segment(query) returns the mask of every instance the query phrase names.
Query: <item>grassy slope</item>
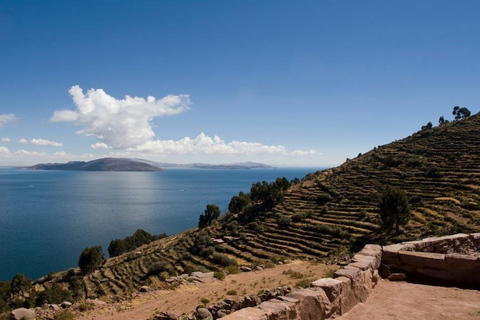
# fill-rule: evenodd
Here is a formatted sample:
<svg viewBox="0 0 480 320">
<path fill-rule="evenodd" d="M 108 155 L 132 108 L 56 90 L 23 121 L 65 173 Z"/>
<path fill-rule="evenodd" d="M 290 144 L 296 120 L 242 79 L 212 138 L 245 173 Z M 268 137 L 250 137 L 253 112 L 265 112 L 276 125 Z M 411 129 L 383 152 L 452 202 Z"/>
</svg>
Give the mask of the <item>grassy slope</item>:
<svg viewBox="0 0 480 320">
<path fill-rule="evenodd" d="M 222 245 L 221 251 L 238 260 L 240 264 L 248 264 L 273 257 L 320 258 L 353 249 L 367 242 L 380 242 L 397 241 L 458 232 L 480 231 L 480 116 L 476 115 L 468 119 L 417 133 L 407 138 L 382 146 L 332 169 L 309 174 L 298 185 L 293 185 L 285 195 L 285 201 L 269 212 L 256 218 L 253 225 L 242 222 L 242 215 L 228 216 L 205 230 L 213 237 L 220 237 L 230 234 L 241 234 L 241 240 L 229 242 Z M 198 230 L 191 230 L 176 236 L 154 242 L 139 249 L 143 254 L 137 258 L 127 254 L 109 260 L 102 269 L 86 278 L 88 294 L 101 293 L 115 293 L 138 289 L 139 286 L 158 279 L 147 275 L 159 261 L 167 261 L 177 273 L 181 273 L 188 265 L 214 270 L 218 269 L 210 260 L 197 256 L 183 256 L 198 235 Z M 379 195 L 386 184 L 396 185 L 404 190 L 412 203 L 413 218 L 401 234 L 384 237 L 379 225 L 377 205 Z M 316 203 L 317 195 L 329 193 L 332 199 L 325 205 Z M 278 220 L 284 216 L 295 217 L 294 221 L 287 226 L 279 227 Z"/>
</svg>

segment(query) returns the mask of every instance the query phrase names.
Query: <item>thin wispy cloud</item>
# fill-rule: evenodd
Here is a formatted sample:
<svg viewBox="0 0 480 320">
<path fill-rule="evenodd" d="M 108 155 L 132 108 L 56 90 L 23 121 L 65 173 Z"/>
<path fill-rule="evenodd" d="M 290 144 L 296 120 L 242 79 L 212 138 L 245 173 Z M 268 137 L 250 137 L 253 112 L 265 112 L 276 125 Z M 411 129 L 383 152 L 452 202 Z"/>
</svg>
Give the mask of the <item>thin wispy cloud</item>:
<svg viewBox="0 0 480 320">
<path fill-rule="evenodd" d="M 54 122 L 69 122 L 84 128 L 76 132 L 87 136 L 95 136 L 99 142 L 91 145 L 92 149 L 105 149 L 110 148 L 120 151 L 159 154 L 193 154 L 248 155 L 271 154 L 294 156 L 304 156 L 318 154 L 315 150 L 302 150 L 288 151 L 283 145 L 266 145 L 256 142 L 239 141 L 235 140 L 228 142 L 215 135 L 211 137 L 201 133 L 196 138 L 184 137 L 178 140 L 168 140 L 154 139 L 155 135 L 152 126 L 153 118 L 177 115 L 188 110 L 191 103 L 188 95 L 170 95 L 160 99 L 150 96 L 146 98 L 125 96 L 125 98 L 120 100 L 108 95 L 103 89 L 90 89 L 85 94 L 79 86 L 72 86 L 69 91 L 77 108 L 73 110 L 64 110 L 56 111 L 50 119 Z"/>
<path fill-rule="evenodd" d="M 0 117 L 0 127 L 2 127 L 7 124 L 11 122 L 13 122 L 17 120 L 17 117 L 13 114 L 1 114 Z"/>
<path fill-rule="evenodd" d="M 24 144 L 29 144 L 39 146 L 48 146 L 59 147 L 63 146 L 63 144 L 58 142 L 53 141 L 44 139 L 34 139 L 28 140 L 24 138 L 22 138 L 17 142 Z"/>
<path fill-rule="evenodd" d="M 7 137 L 4 137 L 0 139 L 0 141 L 6 143 L 11 142 L 11 139 Z"/>
</svg>

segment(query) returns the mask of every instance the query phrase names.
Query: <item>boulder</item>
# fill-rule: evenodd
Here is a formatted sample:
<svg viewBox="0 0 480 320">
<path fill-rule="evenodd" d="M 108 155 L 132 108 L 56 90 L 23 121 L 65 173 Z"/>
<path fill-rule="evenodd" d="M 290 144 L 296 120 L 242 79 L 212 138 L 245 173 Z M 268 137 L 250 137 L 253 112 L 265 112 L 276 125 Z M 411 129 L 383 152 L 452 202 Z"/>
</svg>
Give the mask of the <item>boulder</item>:
<svg viewBox="0 0 480 320">
<path fill-rule="evenodd" d="M 64 309 L 68 308 L 72 306 L 72 303 L 68 301 L 65 301 L 61 303 L 60 306 Z"/>
<path fill-rule="evenodd" d="M 153 316 L 152 320 L 175 320 L 179 319 L 179 316 L 177 314 L 169 312 L 162 312 Z"/>
<path fill-rule="evenodd" d="M 204 308 L 198 308 L 195 313 L 195 315 L 196 319 L 201 320 L 213 320 L 213 317 L 211 313 L 208 309 Z"/>
<path fill-rule="evenodd" d="M 60 306 L 57 304 L 49 304 L 48 307 L 48 309 L 56 311 L 60 309 Z"/>
<path fill-rule="evenodd" d="M 387 278 L 391 281 L 404 281 L 406 278 L 405 274 L 401 273 L 391 273 L 389 277 Z"/>
<path fill-rule="evenodd" d="M 248 272 L 252 271 L 253 270 L 249 267 L 245 266 L 241 266 L 240 269 L 241 271 Z"/>
<path fill-rule="evenodd" d="M 141 292 L 146 292 L 150 291 L 150 287 L 148 286 L 141 286 L 139 290 Z"/>
<path fill-rule="evenodd" d="M 36 314 L 35 309 L 18 308 L 20 309 L 18 309 L 13 310 L 10 314 L 10 316 L 12 320 L 35 320 L 36 316 Z"/>
<path fill-rule="evenodd" d="M 95 307 L 101 307 L 106 305 L 106 302 L 96 299 L 86 299 L 85 302 L 86 303 L 91 305 Z"/>
</svg>

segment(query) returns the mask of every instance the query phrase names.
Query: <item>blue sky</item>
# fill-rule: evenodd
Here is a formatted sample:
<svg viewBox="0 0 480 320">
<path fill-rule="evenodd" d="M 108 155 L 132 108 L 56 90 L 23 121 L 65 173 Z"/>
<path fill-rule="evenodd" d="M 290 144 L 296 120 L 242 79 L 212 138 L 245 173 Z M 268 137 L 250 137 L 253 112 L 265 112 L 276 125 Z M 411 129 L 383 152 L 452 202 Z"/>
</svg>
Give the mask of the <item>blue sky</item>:
<svg viewBox="0 0 480 320">
<path fill-rule="evenodd" d="M 480 29 L 478 1 L 142 1 L 4 1 L 0 1 L 0 165 L 18 165 L 115 156 L 140 157 L 157 161 L 227 163 L 247 160 L 296 166 L 320 166 L 337 164 L 379 145 L 408 136 L 430 121 L 435 124 L 441 114 L 451 120 L 451 111 L 455 105 L 469 108 L 474 113 L 478 113 L 477 98 L 480 87 Z"/>
</svg>

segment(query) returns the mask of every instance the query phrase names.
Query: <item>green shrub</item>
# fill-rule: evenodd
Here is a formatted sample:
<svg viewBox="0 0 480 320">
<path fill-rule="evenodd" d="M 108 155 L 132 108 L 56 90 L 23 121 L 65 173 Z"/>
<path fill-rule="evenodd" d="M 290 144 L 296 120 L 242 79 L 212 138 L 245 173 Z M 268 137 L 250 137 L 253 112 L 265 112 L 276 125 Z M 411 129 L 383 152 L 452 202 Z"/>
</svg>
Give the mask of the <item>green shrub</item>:
<svg viewBox="0 0 480 320">
<path fill-rule="evenodd" d="M 326 203 L 331 201 L 332 199 L 332 198 L 329 194 L 321 192 L 318 196 L 317 195 L 315 202 L 316 200 L 317 205 L 324 205 Z"/>
<path fill-rule="evenodd" d="M 290 269 L 282 272 L 284 273 L 282 274 L 288 275 L 293 279 L 302 279 L 304 278 L 304 274 L 300 273 L 301 272 L 294 271 Z"/>
<path fill-rule="evenodd" d="M 201 256 L 205 258 L 207 258 L 212 255 L 215 251 L 214 247 L 210 246 L 211 247 L 208 247 L 204 249 L 200 252 L 200 256 Z"/>
<path fill-rule="evenodd" d="M 225 294 L 230 295 L 237 295 L 237 291 L 235 290 L 230 290 Z"/>
<path fill-rule="evenodd" d="M 301 288 L 309 288 L 311 284 L 311 279 L 304 279 L 302 280 L 298 282 L 297 282 L 295 286 Z"/>
<path fill-rule="evenodd" d="M 439 169 L 437 168 L 428 168 L 425 172 L 425 176 L 431 178 L 441 178 L 443 176 Z"/>
<path fill-rule="evenodd" d="M 157 262 L 156 262 L 151 266 L 148 269 L 148 275 L 157 275 L 163 272 L 167 272 L 167 271 L 171 270 L 172 267 L 170 263 L 166 261 L 162 260 Z"/>
<path fill-rule="evenodd" d="M 292 219 L 290 217 L 286 216 L 281 216 L 278 220 L 278 224 L 281 228 L 285 228 L 292 224 Z"/>
<path fill-rule="evenodd" d="M 72 314 L 70 310 L 63 310 L 63 311 L 56 313 L 54 317 L 55 320 L 74 320 L 75 318 L 73 314 Z"/>
<path fill-rule="evenodd" d="M 307 216 L 307 214 L 303 213 L 299 213 L 292 215 L 291 221 L 292 220 L 294 222 L 299 222 L 306 218 Z"/>
<path fill-rule="evenodd" d="M 45 290 L 38 293 L 35 302 L 35 306 L 41 306 L 44 304 L 58 304 L 64 301 L 72 300 L 72 296 L 70 291 L 63 289 L 59 283 L 54 283 L 51 288 L 46 287 Z"/>
<path fill-rule="evenodd" d="M 217 271 L 215 272 L 214 273 L 214 277 L 218 279 L 219 280 L 224 280 L 226 277 L 225 273 L 222 271 Z"/>
<path fill-rule="evenodd" d="M 363 221 L 364 220 L 367 218 L 367 214 L 366 210 L 361 210 L 359 214 L 359 219 Z"/>
<path fill-rule="evenodd" d="M 325 205 L 321 207 L 320 212 L 320 213 L 324 215 L 327 214 L 328 214 L 328 206 Z"/>
<path fill-rule="evenodd" d="M 228 273 L 234 275 L 232 274 L 237 274 L 241 273 L 241 271 L 238 267 L 238 266 L 231 265 L 225 268 L 225 269 Z"/>
<path fill-rule="evenodd" d="M 220 265 L 224 267 L 231 266 L 235 266 L 237 265 L 237 261 L 234 259 L 228 257 L 227 255 L 219 253 L 215 253 L 214 255 L 213 253 L 212 260 L 213 262 Z"/>
</svg>

